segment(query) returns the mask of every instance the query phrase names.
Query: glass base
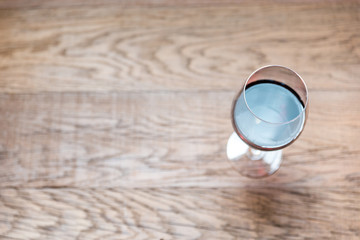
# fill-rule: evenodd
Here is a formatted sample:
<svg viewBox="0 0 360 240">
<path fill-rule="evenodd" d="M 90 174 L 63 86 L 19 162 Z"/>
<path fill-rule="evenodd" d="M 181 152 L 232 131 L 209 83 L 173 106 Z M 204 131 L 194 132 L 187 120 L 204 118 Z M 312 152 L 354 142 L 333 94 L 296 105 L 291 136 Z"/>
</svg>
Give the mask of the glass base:
<svg viewBox="0 0 360 240">
<path fill-rule="evenodd" d="M 279 169 L 282 159 L 282 150 L 272 151 L 263 151 L 251 148 L 234 132 L 230 137 L 227 144 L 227 156 L 233 167 L 241 174 L 247 177 L 254 178 L 260 178 L 272 175 L 274 173 Z"/>
</svg>

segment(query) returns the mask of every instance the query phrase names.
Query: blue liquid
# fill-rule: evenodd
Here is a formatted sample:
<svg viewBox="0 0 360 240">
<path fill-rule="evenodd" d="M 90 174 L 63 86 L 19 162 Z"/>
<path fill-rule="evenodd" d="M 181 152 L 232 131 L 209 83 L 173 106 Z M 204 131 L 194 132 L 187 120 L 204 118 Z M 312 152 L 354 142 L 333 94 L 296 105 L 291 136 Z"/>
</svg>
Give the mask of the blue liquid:
<svg viewBox="0 0 360 240">
<path fill-rule="evenodd" d="M 244 92 L 242 92 L 236 102 L 234 113 L 236 127 L 244 138 L 255 145 L 268 149 L 281 147 L 289 143 L 295 139 L 302 130 L 305 118 L 305 113 L 303 105 L 296 94 L 289 87 L 273 81 L 264 80 L 259 83 L 248 87 L 245 91 L 246 103 L 244 97 Z"/>
</svg>

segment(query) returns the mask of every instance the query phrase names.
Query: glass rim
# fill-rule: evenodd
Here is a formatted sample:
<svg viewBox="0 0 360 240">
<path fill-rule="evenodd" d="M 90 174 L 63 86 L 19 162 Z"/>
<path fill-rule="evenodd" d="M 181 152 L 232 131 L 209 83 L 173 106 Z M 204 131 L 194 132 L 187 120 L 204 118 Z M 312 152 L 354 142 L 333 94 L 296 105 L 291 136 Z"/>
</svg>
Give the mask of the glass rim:
<svg viewBox="0 0 360 240">
<path fill-rule="evenodd" d="M 244 84 L 242 91 L 244 93 L 243 97 L 247 108 L 255 118 L 259 119 L 261 121 L 269 124 L 278 125 L 283 125 L 288 124 L 297 120 L 302 115 L 303 115 L 307 108 L 308 102 L 308 90 L 307 86 L 305 82 L 299 74 L 293 70 L 287 67 L 280 65 L 267 65 L 257 69 L 249 75 L 249 76 Z M 266 68 L 270 68 L 271 67 L 276 67 L 285 69 L 295 74 L 301 81 L 305 88 L 306 97 L 306 101 L 302 110 L 296 117 L 288 121 L 284 122 L 270 122 L 263 119 L 259 117 L 252 111 L 247 102 L 246 95 L 246 87 L 248 82 L 253 75 L 259 71 Z M 240 98 L 240 94 L 238 94 L 238 96 L 235 100 L 235 103 L 233 109 L 233 113 L 235 110 L 236 102 L 238 98 L 239 96 Z"/>
</svg>

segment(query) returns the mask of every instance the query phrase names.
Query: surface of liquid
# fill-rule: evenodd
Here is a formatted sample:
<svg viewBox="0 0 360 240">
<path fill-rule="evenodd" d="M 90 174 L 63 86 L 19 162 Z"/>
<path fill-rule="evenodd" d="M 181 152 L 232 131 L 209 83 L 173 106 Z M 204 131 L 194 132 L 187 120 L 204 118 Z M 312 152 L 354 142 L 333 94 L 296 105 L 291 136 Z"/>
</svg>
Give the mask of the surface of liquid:
<svg viewBox="0 0 360 240">
<path fill-rule="evenodd" d="M 249 84 L 245 91 L 241 93 L 239 98 L 237 99 L 234 111 L 235 123 L 242 136 L 255 145 L 265 148 L 277 148 L 287 144 L 296 138 L 298 134 L 302 131 L 305 117 L 304 106 L 296 92 L 289 87 L 278 82 L 270 80 L 261 80 L 253 84 Z"/>
</svg>

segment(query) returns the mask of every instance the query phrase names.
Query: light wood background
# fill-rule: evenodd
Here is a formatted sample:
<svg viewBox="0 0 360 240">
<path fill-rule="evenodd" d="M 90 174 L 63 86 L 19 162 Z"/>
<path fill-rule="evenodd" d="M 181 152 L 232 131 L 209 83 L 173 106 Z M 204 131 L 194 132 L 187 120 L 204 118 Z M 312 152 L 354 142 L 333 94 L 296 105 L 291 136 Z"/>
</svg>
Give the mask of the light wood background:
<svg viewBox="0 0 360 240">
<path fill-rule="evenodd" d="M 13 0 L 0 3 L 0 239 L 275 239 L 360 239 L 360 1 L 290 1 L 140 1 L 95 1 Z M 310 113 L 305 131 L 297 141 L 285 150 L 283 166 L 274 176 L 261 180 L 253 180 L 242 177 L 227 162 L 225 152 L 226 141 L 231 133 L 230 108 L 232 98 L 252 71 L 266 64 L 280 64 L 294 69 L 306 80 L 310 91 Z"/>
</svg>

